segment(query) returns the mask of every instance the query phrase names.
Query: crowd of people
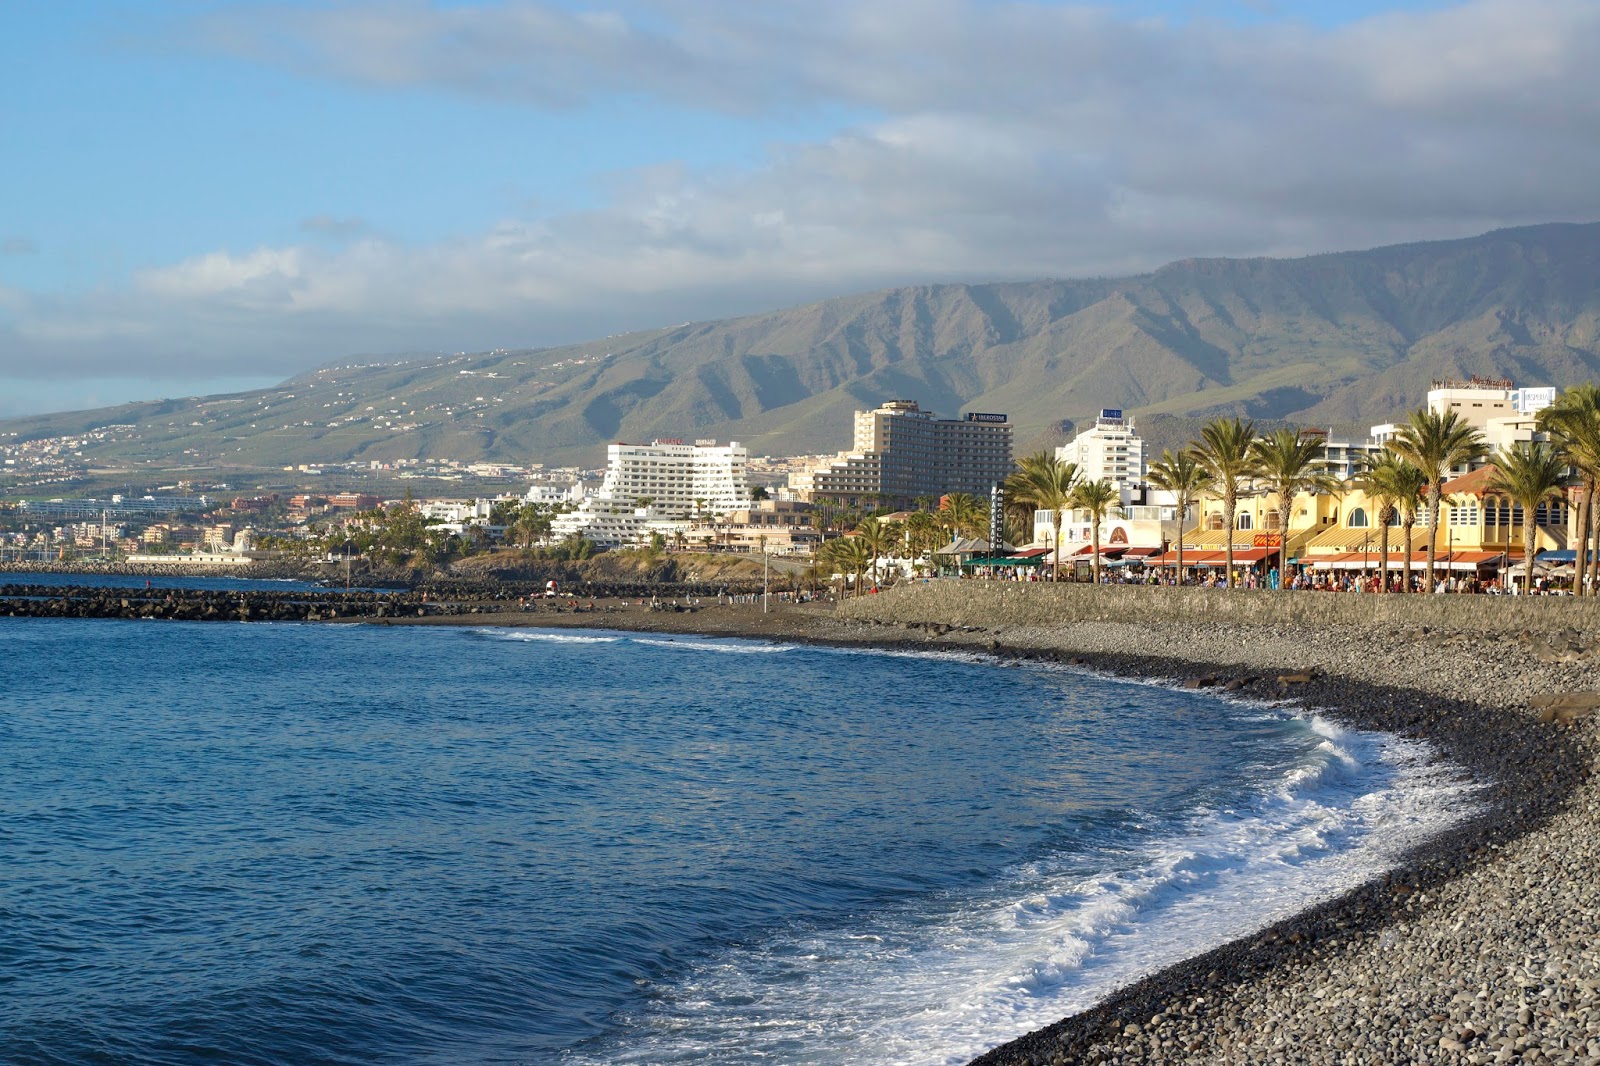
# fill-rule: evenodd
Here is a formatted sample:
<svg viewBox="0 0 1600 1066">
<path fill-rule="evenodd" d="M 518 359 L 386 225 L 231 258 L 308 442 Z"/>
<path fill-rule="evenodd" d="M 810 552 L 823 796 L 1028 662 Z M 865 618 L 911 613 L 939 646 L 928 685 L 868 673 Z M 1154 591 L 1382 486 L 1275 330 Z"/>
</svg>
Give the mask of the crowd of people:
<svg viewBox="0 0 1600 1066">
<path fill-rule="evenodd" d="M 1521 579 L 1486 577 L 1474 572 L 1437 571 L 1430 590 L 1425 568 L 1413 568 L 1408 578 L 1401 570 L 1391 570 L 1388 575 L 1388 592 L 1449 594 L 1525 595 Z M 1195 568 L 1181 578 L 1176 568 L 1121 566 L 1103 569 L 1099 579 L 1101 584 L 1198 587 L 1215 588 L 1228 585 L 1223 570 L 1215 567 Z M 1289 579 L 1289 589 L 1313 591 L 1369 593 L 1383 592 L 1383 578 L 1376 572 L 1320 570 L 1313 568 L 1297 568 Z M 1050 580 L 1050 572 L 1045 568 L 983 567 L 964 573 L 964 577 L 1030 582 Z M 1278 590 L 1283 580 L 1275 567 L 1263 572 L 1251 567 L 1239 567 L 1234 570 L 1233 588 Z M 1570 584 L 1535 574 L 1531 595 L 1572 595 Z M 1082 580 L 1086 578 L 1063 572 L 1063 580 Z M 1592 578 L 1586 587 L 1594 586 Z"/>
</svg>

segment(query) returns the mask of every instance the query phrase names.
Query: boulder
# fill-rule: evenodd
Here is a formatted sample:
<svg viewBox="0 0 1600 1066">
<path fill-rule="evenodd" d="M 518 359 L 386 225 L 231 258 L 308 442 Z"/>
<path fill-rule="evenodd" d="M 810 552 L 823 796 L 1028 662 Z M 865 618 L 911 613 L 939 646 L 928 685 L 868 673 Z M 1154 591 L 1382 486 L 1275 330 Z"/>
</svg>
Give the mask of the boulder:
<svg viewBox="0 0 1600 1066">
<path fill-rule="evenodd" d="M 1537 696 L 1530 699 L 1529 704 L 1538 714 L 1538 721 L 1545 724 L 1566 724 L 1592 715 L 1600 705 L 1600 691 L 1575 691 L 1565 693 Z"/>
</svg>

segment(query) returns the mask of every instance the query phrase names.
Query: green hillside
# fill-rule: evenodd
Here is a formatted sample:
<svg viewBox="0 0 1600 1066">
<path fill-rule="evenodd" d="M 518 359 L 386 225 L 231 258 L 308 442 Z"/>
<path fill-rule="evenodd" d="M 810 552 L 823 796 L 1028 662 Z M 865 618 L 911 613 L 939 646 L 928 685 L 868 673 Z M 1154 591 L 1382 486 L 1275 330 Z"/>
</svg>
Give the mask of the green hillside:
<svg viewBox="0 0 1600 1066">
<path fill-rule="evenodd" d="M 1388 419 L 1419 403 L 1432 379 L 1480 374 L 1557 386 L 1600 377 L 1600 224 L 1553 224 L 1475 237 L 1285 260 L 1187 260 L 1132 278 L 909 287 L 847 297 L 733 320 L 687 324 L 561 348 L 442 356 L 328 367 L 260 392 L 159 402 L 0 423 L 0 431 L 43 437 L 114 423 L 135 427 L 85 455 L 105 461 L 259 466 L 410 457 L 600 463 L 605 442 L 663 437 L 740 439 L 757 455 L 833 451 L 848 444 L 851 411 L 897 397 L 913 398 L 946 416 L 967 408 L 1010 412 L 1024 446 L 1060 438 L 1063 426 L 1110 405 L 1175 426 L 1223 412 L 1352 428 Z"/>
</svg>

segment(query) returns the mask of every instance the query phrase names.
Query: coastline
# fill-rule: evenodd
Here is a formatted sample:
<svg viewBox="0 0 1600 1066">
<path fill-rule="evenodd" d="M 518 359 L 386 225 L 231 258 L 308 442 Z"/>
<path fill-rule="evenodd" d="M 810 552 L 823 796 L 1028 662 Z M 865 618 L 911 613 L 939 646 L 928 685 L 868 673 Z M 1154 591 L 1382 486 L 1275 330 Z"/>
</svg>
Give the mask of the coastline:
<svg viewBox="0 0 1600 1066">
<path fill-rule="evenodd" d="M 1233 621 L 1015 623 L 998 616 L 981 625 L 893 619 L 902 603 L 889 593 L 849 603 L 837 613 L 827 606 L 706 606 L 692 612 L 652 611 L 611 602 L 591 611 L 550 610 L 365 621 L 371 624 L 592 628 L 900 648 L 947 649 L 1065 662 L 1111 675 L 1234 691 L 1243 696 L 1285 699 L 1346 726 L 1421 740 L 1484 784 L 1475 814 L 1409 850 L 1389 873 L 1282 921 L 1152 974 L 1114 993 L 1094 1007 L 990 1051 L 973 1066 L 1095 1062 L 1433 1062 L 1600 1061 L 1600 910 L 1600 893 L 1592 873 L 1600 853 L 1600 795 L 1592 776 L 1600 751 L 1593 717 L 1566 726 L 1539 723 L 1529 699 L 1593 687 L 1592 667 L 1583 655 L 1539 655 L 1543 636 L 1528 632 L 1376 630 L 1369 627 L 1249 624 Z"/>
</svg>

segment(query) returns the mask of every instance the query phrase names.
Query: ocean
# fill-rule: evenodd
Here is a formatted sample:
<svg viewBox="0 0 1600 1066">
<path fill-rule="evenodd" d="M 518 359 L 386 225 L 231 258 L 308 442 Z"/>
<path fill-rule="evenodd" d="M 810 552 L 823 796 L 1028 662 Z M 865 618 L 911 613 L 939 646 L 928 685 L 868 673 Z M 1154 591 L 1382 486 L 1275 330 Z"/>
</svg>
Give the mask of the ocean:
<svg viewBox="0 0 1600 1066">
<path fill-rule="evenodd" d="M 1471 788 L 1417 745 L 1218 695 L 1108 679 L 1065 667 L 924 654 L 596 631 L 0 619 L 0 1062 L 11 1064 L 956 1063 L 1092 1003 L 1110 989 L 1356 884 L 1472 805 Z"/>
</svg>

